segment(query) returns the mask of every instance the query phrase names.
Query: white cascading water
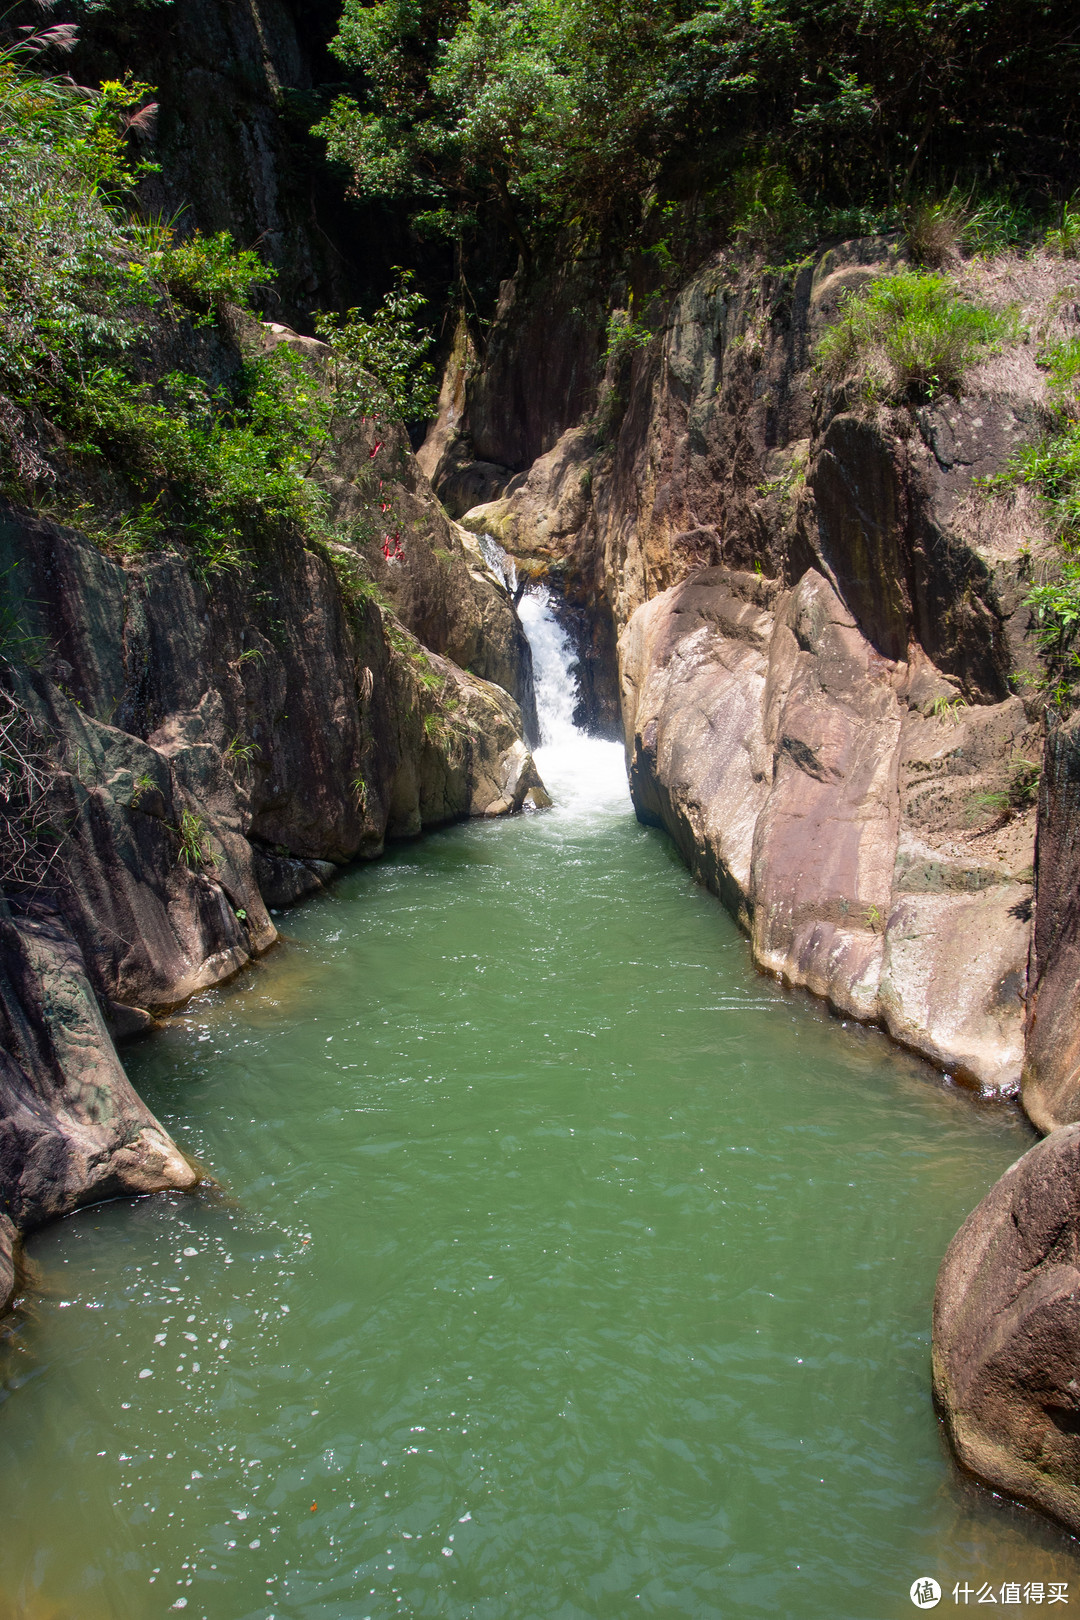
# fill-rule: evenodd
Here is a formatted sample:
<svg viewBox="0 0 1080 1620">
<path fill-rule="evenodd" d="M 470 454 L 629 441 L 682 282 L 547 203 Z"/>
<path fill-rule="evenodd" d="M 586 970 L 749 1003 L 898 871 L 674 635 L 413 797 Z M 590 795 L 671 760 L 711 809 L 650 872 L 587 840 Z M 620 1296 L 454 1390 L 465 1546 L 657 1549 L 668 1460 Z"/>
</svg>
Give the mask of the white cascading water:
<svg viewBox="0 0 1080 1620">
<path fill-rule="evenodd" d="M 477 537 L 482 554 L 487 565 L 502 581 L 508 591 L 512 594 L 516 591 L 518 580 L 515 562 L 490 533 L 483 533 Z"/>
<path fill-rule="evenodd" d="M 541 743 L 534 751 L 537 767 L 557 808 L 575 812 L 625 810 L 629 803 L 623 746 L 591 736 L 575 725 L 573 717 L 578 695 L 572 644 L 553 613 L 551 591 L 545 586 L 532 586 L 521 599 L 517 610 L 532 652 L 535 693 Z"/>
</svg>

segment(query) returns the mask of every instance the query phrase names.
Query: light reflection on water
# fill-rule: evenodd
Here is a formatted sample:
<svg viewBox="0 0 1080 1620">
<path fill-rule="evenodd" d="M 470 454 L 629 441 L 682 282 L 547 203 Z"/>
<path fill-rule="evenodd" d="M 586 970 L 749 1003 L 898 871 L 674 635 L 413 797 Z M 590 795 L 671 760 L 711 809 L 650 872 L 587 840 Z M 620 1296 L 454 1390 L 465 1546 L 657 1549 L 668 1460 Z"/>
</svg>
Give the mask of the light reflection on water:
<svg viewBox="0 0 1080 1620">
<path fill-rule="evenodd" d="M 734 924 L 686 876 L 665 839 L 633 822 L 611 744 L 543 761 L 562 802 L 555 812 L 454 829 L 397 851 L 283 920 L 287 943 L 232 987 L 202 996 L 165 1032 L 128 1051 L 134 1081 L 184 1145 L 216 1170 L 219 1190 L 96 1208 L 39 1234 L 29 1245 L 39 1291 L 6 1352 L 6 1398 L 0 1410 L 0 1617 L 137 1620 L 180 1612 L 205 1620 L 686 1616 L 862 1620 L 909 1613 L 912 1579 L 1068 1579 L 1080 1598 L 1072 1541 L 958 1479 L 943 1453 L 928 1394 L 929 1310 L 938 1258 L 965 1213 L 1032 1138 L 1016 1113 L 961 1094 L 870 1031 L 848 1028 L 754 973 Z"/>
</svg>

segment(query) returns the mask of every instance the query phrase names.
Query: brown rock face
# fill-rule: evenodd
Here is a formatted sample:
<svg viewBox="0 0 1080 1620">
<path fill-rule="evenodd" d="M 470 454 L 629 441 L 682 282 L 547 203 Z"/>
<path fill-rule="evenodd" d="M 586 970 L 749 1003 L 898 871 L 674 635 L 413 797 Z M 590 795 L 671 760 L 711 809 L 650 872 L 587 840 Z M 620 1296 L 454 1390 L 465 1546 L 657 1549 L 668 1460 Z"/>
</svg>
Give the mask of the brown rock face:
<svg viewBox="0 0 1080 1620">
<path fill-rule="evenodd" d="M 9 508 L 0 510 L 0 570 L 14 623 L 43 652 L 31 668 L 2 664 L 2 716 L 14 705 L 48 787 L 49 818 L 62 837 L 47 891 L 13 869 L 4 872 L 0 999 L 7 1029 L 0 1095 L 0 1309 L 12 1289 L 11 1245 L 21 1230 L 97 1197 L 194 1183 L 196 1176 L 128 1086 L 109 1035 L 134 1032 L 193 993 L 230 977 L 277 939 L 266 904 L 287 905 L 325 883 L 339 864 L 380 853 L 387 837 L 406 837 L 461 817 L 501 815 L 548 802 L 523 735 L 522 710 L 502 681 L 532 702 L 529 651 L 505 586 L 487 567 L 472 536 L 450 526 L 416 467 L 402 432 L 390 432 L 381 446 L 361 428 L 343 438 L 326 475 L 339 527 L 328 545 L 296 535 L 265 539 L 243 568 L 201 579 L 178 552 L 114 561 L 77 533 Z M 394 526 L 399 555 L 386 557 L 372 508 Z M 372 576 L 386 579 L 382 604 Z"/>
<path fill-rule="evenodd" d="M 928 717 L 913 700 L 932 678 L 928 667 L 882 658 L 823 575 L 810 569 L 792 591 L 754 574 L 713 567 L 654 598 L 633 615 L 619 643 L 632 793 L 640 816 L 667 827 L 694 872 L 721 897 L 750 933 L 756 960 L 788 982 L 807 986 L 845 1014 L 879 1021 L 900 1041 L 977 1085 L 1004 1092 L 1017 1089 L 1021 1067 L 1030 897 L 1030 826 L 975 838 L 963 811 L 976 792 L 1006 778 L 1010 760 L 1030 730 L 1019 700 Z M 941 795 L 930 827 L 923 802 L 931 786 Z"/>
<path fill-rule="evenodd" d="M 720 259 L 673 296 L 655 338 L 616 376 L 609 365 L 593 415 L 569 428 L 496 498 L 464 515 L 467 528 L 486 529 L 617 631 L 632 790 L 641 815 L 666 825 L 695 872 L 741 917 L 762 965 L 825 996 L 839 1011 L 879 1021 L 897 1038 L 966 1080 L 1009 1092 L 1018 1086 L 1022 1059 L 1035 814 L 1019 786 L 1041 751 L 1041 726 L 1017 682 L 1040 668 L 1027 607 L 1030 544 L 1043 545 L 1040 513 L 1022 497 L 986 497 L 972 483 L 999 469 L 1038 431 L 1046 384 L 1028 344 L 986 361 L 970 373 L 963 394 L 916 407 L 869 402 L 863 376 L 824 378 L 813 366 L 815 344 L 850 292 L 897 265 L 898 243 L 877 237 L 840 245 L 786 279 Z M 1074 335 L 1060 264 L 1006 259 L 957 271 L 971 297 L 1000 307 L 1016 304 L 1063 337 Z M 1045 1075 L 1065 1050 L 1057 1026 L 1039 1060 Z M 465 387 L 458 414 L 468 426 L 471 394 L 483 381 Z"/>
<path fill-rule="evenodd" d="M 1047 737 L 1040 788 L 1035 921 L 1032 950 L 1033 987 L 1029 1007 L 1028 1037 L 1023 1089 L 1024 1107 L 1038 1128 L 1048 1131 L 1080 1118 L 1080 881 L 1080 715 L 1052 731 Z"/>
<path fill-rule="evenodd" d="M 1080 1125 L 1070 1125 L 1037 1144 L 1004 1175 L 956 1234 L 940 1270 L 934 1312 L 933 1349 L 935 1395 L 957 1452 L 966 1466 L 988 1483 L 1030 1502 L 1080 1534 Z"/>
<path fill-rule="evenodd" d="M 200 1172 L 181 1154 L 130 1085 L 115 1054 L 81 952 L 62 918 L 51 908 L 37 904 L 15 919 L 5 906 L 0 917 L 0 1187 L 4 1196 L 0 1223 L 0 1309 L 8 1302 L 14 1285 L 13 1248 L 18 1233 L 86 1203 L 125 1194 L 194 1187 Z"/>
</svg>

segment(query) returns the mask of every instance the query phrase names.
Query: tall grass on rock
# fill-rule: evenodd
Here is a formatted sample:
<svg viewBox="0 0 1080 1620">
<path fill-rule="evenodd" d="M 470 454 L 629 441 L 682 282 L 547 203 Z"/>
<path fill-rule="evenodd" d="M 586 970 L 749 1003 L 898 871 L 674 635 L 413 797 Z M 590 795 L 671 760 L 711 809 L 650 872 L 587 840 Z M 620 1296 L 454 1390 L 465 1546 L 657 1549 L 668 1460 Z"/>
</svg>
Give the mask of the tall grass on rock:
<svg viewBox="0 0 1080 1620">
<path fill-rule="evenodd" d="M 1037 494 L 1058 550 L 1042 567 L 1043 576 L 1034 583 L 1023 602 L 1034 615 L 1036 638 L 1048 662 L 1050 701 L 1063 711 L 1074 703 L 1075 684 L 1080 674 L 1080 657 L 1075 646 L 1080 629 L 1080 337 L 1051 344 L 1038 355 L 1039 364 L 1046 372 L 1053 424 L 1050 431 L 1037 442 L 1023 448 L 1004 471 L 986 482 L 988 488 L 1004 489 L 1024 483 Z"/>
<path fill-rule="evenodd" d="M 968 369 L 978 360 L 991 353 L 1015 332 L 1016 317 L 991 310 L 967 300 L 945 274 L 907 270 L 875 279 L 844 302 L 839 319 L 819 340 L 818 357 L 826 371 L 837 377 L 859 370 L 872 394 L 898 401 L 924 402 L 946 393 L 959 394 Z"/>
</svg>

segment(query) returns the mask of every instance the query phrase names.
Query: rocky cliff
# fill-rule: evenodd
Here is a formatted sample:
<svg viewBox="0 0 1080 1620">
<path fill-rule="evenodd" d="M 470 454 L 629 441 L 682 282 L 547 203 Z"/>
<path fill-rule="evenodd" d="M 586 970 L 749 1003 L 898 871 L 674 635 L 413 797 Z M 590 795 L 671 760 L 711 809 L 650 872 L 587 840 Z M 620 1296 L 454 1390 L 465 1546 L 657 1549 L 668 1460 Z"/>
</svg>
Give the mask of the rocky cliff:
<svg viewBox="0 0 1080 1620">
<path fill-rule="evenodd" d="M 1047 706 L 1044 655 L 1025 596 L 1060 566 L 1041 510 L 1024 488 L 987 485 L 1053 418 L 1041 356 L 1080 333 L 1071 266 L 1037 253 L 951 266 L 963 295 L 1013 320 L 1012 337 L 967 371 L 961 387 L 903 401 L 876 395 L 856 366 L 830 374 L 814 363 L 815 345 L 869 280 L 903 266 L 899 243 L 881 238 L 844 244 L 781 276 L 717 261 L 674 295 L 653 339 L 630 358 L 609 359 L 590 406 L 525 469 L 469 466 L 469 389 L 459 390 L 454 438 L 446 411 L 431 438 L 452 499 L 473 487 L 489 497 L 461 519 L 557 582 L 617 637 L 620 699 L 632 793 L 639 817 L 668 829 L 689 867 L 739 918 L 761 967 L 822 996 L 843 1014 L 872 1021 L 963 1083 L 1021 1099 L 1035 1125 L 1054 1134 L 1013 1168 L 958 1233 L 941 1270 L 934 1324 L 934 1389 L 958 1457 L 979 1476 L 1080 1529 L 1075 1300 L 1080 1196 L 1074 1137 L 1080 1115 L 1079 730 Z M 514 338 L 507 331 L 498 349 L 504 369 Z"/>
<path fill-rule="evenodd" d="M 320 80 L 340 74 L 326 59 L 325 46 L 337 24 L 334 4 L 291 5 L 287 0 L 259 0 L 224 6 L 200 0 L 149 8 L 125 3 L 88 7 L 60 2 L 52 16 L 73 21 L 81 35 L 69 63 L 79 83 L 94 84 L 128 74 L 152 87 L 159 114 L 141 138 L 141 151 L 158 165 L 140 184 L 142 213 L 177 220 L 182 231 L 229 232 L 240 245 L 255 246 L 276 274 L 261 290 L 266 309 L 282 320 L 306 321 L 312 308 L 347 305 L 385 279 L 395 248 L 392 221 L 379 220 L 381 241 L 372 241 L 371 220 L 344 200 L 340 180 L 323 161 L 322 147 L 307 131 L 321 108 Z"/>
<path fill-rule="evenodd" d="M 593 411 L 465 521 L 556 576 L 618 634 L 622 716 L 638 815 L 668 828 L 692 868 L 744 924 L 761 966 L 824 996 L 842 1013 L 875 1021 L 957 1078 L 995 1091 L 1017 1091 L 1023 1066 L 1036 816 L 1031 790 L 1042 748 L 1041 706 L 1031 698 L 1039 660 L 1023 598 L 1044 544 L 1039 515 L 1021 495 L 984 493 L 977 481 L 995 473 L 1039 430 L 1047 386 L 1035 360 L 1039 344 L 1076 329 L 1061 261 L 1008 259 L 956 269 L 970 297 L 1018 314 L 1029 335 L 972 368 L 960 393 L 913 406 L 869 398 L 857 372 L 828 378 L 814 364 L 815 345 L 848 296 L 902 263 L 896 242 L 878 237 L 832 249 L 788 275 L 753 274 L 723 261 L 708 267 L 672 299 L 663 327 L 619 379 L 610 362 Z"/>
<path fill-rule="evenodd" d="M 517 695 L 532 706 L 529 653 L 505 586 L 439 509 L 399 429 L 360 422 L 343 432 L 322 475 L 331 501 L 330 540 L 284 534 L 237 567 L 201 573 L 180 550 L 110 556 L 81 534 L 9 506 L 0 513 L 0 571 L 7 588 L 4 680 L 5 904 L 0 920 L 0 1004 L 5 1050 L 0 1096 L 0 1299 L 13 1288 L 12 1244 L 18 1232 L 81 1203 L 119 1192 L 192 1185 L 198 1176 L 128 1086 L 109 1037 L 135 1032 L 197 990 L 226 979 L 275 942 L 270 911 L 323 886 L 339 864 L 380 853 L 386 838 L 408 836 L 463 816 L 501 814 L 546 801 L 526 743 Z M 251 330 L 262 343 L 299 342 L 283 329 Z M 300 352 L 317 368 L 319 347 L 303 339 Z"/>
</svg>

